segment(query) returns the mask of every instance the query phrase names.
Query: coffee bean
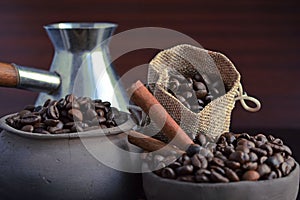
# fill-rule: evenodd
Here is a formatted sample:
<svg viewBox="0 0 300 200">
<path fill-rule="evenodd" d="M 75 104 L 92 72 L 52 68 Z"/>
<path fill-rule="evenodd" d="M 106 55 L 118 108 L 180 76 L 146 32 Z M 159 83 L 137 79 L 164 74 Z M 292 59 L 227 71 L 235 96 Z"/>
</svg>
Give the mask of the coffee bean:
<svg viewBox="0 0 300 200">
<path fill-rule="evenodd" d="M 187 182 L 195 182 L 194 176 L 190 175 L 186 175 L 188 176 L 179 176 L 177 179 L 177 180 Z"/>
<path fill-rule="evenodd" d="M 33 112 L 33 111 L 35 108 L 35 106 L 33 105 L 28 105 L 24 107 L 24 110 L 27 110 Z"/>
<path fill-rule="evenodd" d="M 195 138 L 195 142 L 200 145 L 203 146 L 206 144 L 206 136 L 204 134 L 200 133 L 198 134 L 197 134 Z"/>
<path fill-rule="evenodd" d="M 50 119 L 46 119 L 44 122 L 45 125 L 48 126 L 56 126 L 60 121 L 61 120 Z"/>
<path fill-rule="evenodd" d="M 37 115 L 36 115 L 31 114 L 27 115 L 23 117 L 20 119 L 20 123 L 24 125 L 34 125 L 35 123 L 39 123 L 41 121 L 41 117 Z"/>
<path fill-rule="evenodd" d="M 293 167 L 286 162 L 282 162 L 284 163 L 281 163 L 280 168 L 281 171 L 284 176 L 286 176 L 291 172 L 292 168 Z"/>
<path fill-rule="evenodd" d="M 193 165 L 184 165 L 186 166 L 182 166 L 175 169 L 176 173 L 181 176 L 184 175 L 189 175 L 193 173 L 193 169 L 194 169 Z"/>
<path fill-rule="evenodd" d="M 33 132 L 34 128 L 32 125 L 27 125 L 23 126 L 21 130 L 24 131 L 29 132 Z"/>
<path fill-rule="evenodd" d="M 295 165 L 295 160 L 291 157 L 289 156 L 286 160 L 287 164 L 288 163 L 293 169 Z"/>
<path fill-rule="evenodd" d="M 210 167 L 211 171 L 214 171 L 222 175 L 225 175 L 225 171 L 222 167 L 215 165 L 211 165 Z"/>
<path fill-rule="evenodd" d="M 263 144 L 268 142 L 268 140 L 266 136 L 262 134 L 257 134 L 255 137 L 256 140 L 262 142 Z"/>
<path fill-rule="evenodd" d="M 271 168 L 266 164 L 260 164 L 257 169 L 257 171 L 260 175 L 261 177 L 267 175 L 265 174 L 269 174 L 271 172 Z"/>
<path fill-rule="evenodd" d="M 198 144 L 191 144 L 186 151 L 187 155 L 191 157 L 195 154 L 199 153 L 201 149 L 204 149 Z"/>
<path fill-rule="evenodd" d="M 256 170 L 258 165 L 256 162 L 248 162 L 244 164 L 243 163 L 242 168 L 245 170 Z"/>
<path fill-rule="evenodd" d="M 68 112 L 69 118 L 73 119 L 75 121 L 81 121 L 83 120 L 83 116 L 80 110 L 76 109 L 70 109 Z"/>
<path fill-rule="evenodd" d="M 176 175 L 172 168 L 167 167 L 163 169 L 162 168 L 161 175 L 163 178 L 174 179 L 176 178 Z"/>
<path fill-rule="evenodd" d="M 172 163 L 168 165 L 170 168 L 175 169 L 182 166 L 180 163 L 175 161 L 175 162 Z"/>
<path fill-rule="evenodd" d="M 258 156 L 253 152 L 250 152 L 249 155 L 249 161 L 252 162 L 256 162 L 258 160 Z"/>
<path fill-rule="evenodd" d="M 31 111 L 27 110 L 23 110 L 18 113 L 20 117 L 21 118 L 22 118 L 27 115 L 31 113 Z"/>
<path fill-rule="evenodd" d="M 195 181 L 199 183 L 206 183 L 210 181 L 210 180 L 207 175 L 203 174 L 199 174 L 201 175 L 195 175 Z"/>
<path fill-rule="evenodd" d="M 214 164 L 218 166 L 223 167 L 225 166 L 224 161 L 222 159 L 215 157 L 211 160 L 211 164 Z"/>
<path fill-rule="evenodd" d="M 273 157 L 269 157 L 266 161 L 266 165 L 267 164 L 272 167 L 275 168 L 279 168 L 280 164 L 281 164 L 277 157 L 275 156 L 271 156 Z"/>
<path fill-rule="evenodd" d="M 230 153 L 229 160 L 236 161 L 242 164 L 248 161 L 249 161 L 249 156 L 248 154 L 241 151 L 235 151 L 237 152 L 233 152 L 231 155 Z"/>
<path fill-rule="evenodd" d="M 224 168 L 226 177 L 231 181 L 236 182 L 240 180 L 237 174 L 232 170 L 226 167 Z"/>
<path fill-rule="evenodd" d="M 250 149 L 246 146 L 240 145 L 236 147 L 236 151 L 241 151 L 245 153 L 249 153 L 250 151 Z"/>
<path fill-rule="evenodd" d="M 59 119 L 59 112 L 56 106 L 54 105 L 53 105 L 49 107 L 47 111 L 47 114 L 50 118 L 55 119 Z"/>
<path fill-rule="evenodd" d="M 214 171 L 212 171 L 211 176 L 211 180 L 214 182 L 228 183 L 229 181 L 229 179 Z"/>
<path fill-rule="evenodd" d="M 277 175 L 275 171 L 270 171 L 272 172 L 268 175 L 266 177 L 267 180 L 276 179 L 277 177 Z"/>
<path fill-rule="evenodd" d="M 253 152 L 260 157 L 265 156 L 267 156 L 268 152 L 267 154 L 267 151 L 264 150 L 259 148 L 253 147 L 255 148 L 251 148 L 252 153 Z"/>
<path fill-rule="evenodd" d="M 284 145 L 283 144 L 284 152 L 288 155 L 292 155 L 292 151 L 291 150 L 288 146 Z"/>
<path fill-rule="evenodd" d="M 243 174 L 242 179 L 242 180 L 251 181 L 257 181 L 260 177 L 259 173 L 258 172 L 253 170 L 248 170 L 250 171 L 247 171 Z"/>
<path fill-rule="evenodd" d="M 267 144 L 264 144 L 260 146 L 260 148 L 266 151 L 268 156 L 271 156 L 273 154 L 273 150 L 271 146 Z"/>
<path fill-rule="evenodd" d="M 207 160 L 206 159 L 203 155 L 199 154 L 194 154 L 194 155 L 191 159 L 191 164 L 192 162 L 193 166 L 199 169 L 201 168 L 205 168 L 203 169 L 207 168 L 208 164 Z"/>
<path fill-rule="evenodd" d="M 235 170 L 236 169 L 240 168 L 240 166 L 241 166 L 239 162 L 228 160 L 226 160 L 225 163 L 225 165 L 231 169 Z"/>
<path fill-rule="evenodd" d="M 268 158 L 267 156 L 263 156 L 259 158 L 259 164 L 263 164 Z"/>
</svg>

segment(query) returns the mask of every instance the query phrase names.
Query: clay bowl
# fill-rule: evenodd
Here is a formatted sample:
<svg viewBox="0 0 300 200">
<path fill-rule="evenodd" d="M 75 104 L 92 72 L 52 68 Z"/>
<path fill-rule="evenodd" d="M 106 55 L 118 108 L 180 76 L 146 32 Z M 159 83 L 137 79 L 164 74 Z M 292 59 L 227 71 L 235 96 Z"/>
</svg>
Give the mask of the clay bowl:
<svg viewBox="0 0 300 200">
<path fill-rule="evenodd" d="M 191 183 L 161 178 L 152 172 L 143 174 L 143 186 L 147 200 L 165 200 L 163 199 L 182 200 L 184 199 L 189 200 L 249 200 L 296 200 L 299 187 L 299 163 L 289 176 L 271 180 L 251 182 L 252 181 L 246 181 L 226 183 Z"/>
<path fill-rule="evenodd" d="M 119 148 L 126 149 L 130 149 L 125 131 L 133 128 L 134 124 L 130 119 L 118 127 L 75 133 L 55 135 L 45 135 L 37 133 L 30 133 L 17 130 L 6 124 L 5 119 L 9 116 L 5 116 L 0 119 L 0 128 L 3 129 L 0 134 L 0 199 L 36 199 L 51 200 L 56 199 L 71 200 L 94 199 L 136 199 L 141 183 L 141 176 L 135 174 L 123 172 L 112 168 L 101 162 L 92 155 L 88 149 L 97 149 L 101 154 L 106 155 L 113 154 L 117 163 L 121 165 L 131 158 L 119 156 L 117 148 L 111 148 L 111 143 L 115 144 Z"/>
</svg>

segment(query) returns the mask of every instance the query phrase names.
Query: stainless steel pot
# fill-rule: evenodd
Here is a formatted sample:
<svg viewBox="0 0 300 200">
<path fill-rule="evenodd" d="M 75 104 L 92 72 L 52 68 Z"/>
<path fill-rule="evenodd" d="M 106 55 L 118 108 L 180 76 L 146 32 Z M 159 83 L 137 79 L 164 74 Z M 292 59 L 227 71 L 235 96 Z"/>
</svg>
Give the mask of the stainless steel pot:
<svg viewBox="0 0 300 200">
<path fill-rule="evenodd" d="M 104 154 L 119 155 L 112 149 L 106 149 L 107 145 L 111 142 L 123 149 L 130 149 L 131 147 L 128 143 L 125 131 L 133 128 L 133 124 L 130 120 L 118 127 L 86 132 L 55 135 L 46 135 L 35 133 L 30 133 L 17 130 L 7 125 L 5 120 L 8 116 L 0 118 L 0 126 L 3 130 L 0 134 L 0 199 L 16 199 L 71 200 L 94 199 L 100 200 L 111 199 L 137 199 L 137 195 L 141 190 L 141 178 L 139 174 L 126 173 L 111 168 L 102 163 L 91 155 L 83 143 L 89 142 L 89 148 L 98 148 Z M 114 158 L 117 162 L 121 164 L 131 158 L 121 156 Z"/>
</svg>

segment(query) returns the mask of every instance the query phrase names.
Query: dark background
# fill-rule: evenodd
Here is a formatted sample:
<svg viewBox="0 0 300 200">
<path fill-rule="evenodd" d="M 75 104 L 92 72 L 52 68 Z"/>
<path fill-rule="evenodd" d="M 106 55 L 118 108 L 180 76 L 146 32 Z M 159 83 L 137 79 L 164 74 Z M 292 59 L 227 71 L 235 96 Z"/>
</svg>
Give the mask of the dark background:
<svg viewBox="0 0 300 200">
<path fill-rule="evenodd" d="M 232 116 L 232 131 L 248 131 L 252 133 L 262 131 L 282 137 L 294 150 L 296 159 L 300 161 L 300 149 L 298 145 L 300 125 L 300 86 L 299 82 L 300 68 L 300 4 L 298 0 L 272 1 L 251 0 L 247 1 L 240 0 L 226 1 L 219 0 L 213 1 L 191 0 L 182 1 L 174 0 L 154 0 L 150 1 L 142 0 L 112 0 L 108 1 L 94 0 L 53 0 L 49 1 L 33 0 L 1 0 L 0 5 L 0 60 L 4 62 L 13 62 L 23 65 L 46 69 L 50 66 L 53 54 L 53 48 L 44 30 L 43 25 L 56 22 L 71 21 L 105 21 L 114 22 L 119 25 L 116 33 L 134 28 L 151 26 L 169 28 L 184 33 L 197 41 L 205 48 L 221 52 L 228 56 L 235 64 L 242 76 L 242 82 L 247 93 L 260 99 L 262 103 L 262 110 L 257 113 L 250 113 L 242 109 L 238 102 Z M 34 103 L 37 93 L 7 88 L 0 88 L 0 116 L 22 109 L 25 105 Z M 115 63 L 116 69 L 121 75 L 134 66 L 149 62 L 157 51 L 149 50 L 130 52 L 118 59 Z"/>
</svg>

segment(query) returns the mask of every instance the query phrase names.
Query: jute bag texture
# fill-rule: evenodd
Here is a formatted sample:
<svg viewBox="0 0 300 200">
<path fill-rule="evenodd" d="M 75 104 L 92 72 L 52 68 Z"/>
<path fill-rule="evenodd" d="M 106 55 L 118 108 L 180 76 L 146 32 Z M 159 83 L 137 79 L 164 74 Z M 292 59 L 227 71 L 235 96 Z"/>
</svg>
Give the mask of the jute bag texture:
<svg viewBox="0 0 300 200">
<path fill-rule="evenodd" d="M 224 132 L 230 131 L 229 130 L 231 118 L 231 113 L 235 105 L 236 98 L 239 94 L 240 82 L 240 75 L 232 63 L 227 57 L 220 53 L 189 45 L 183 44 L 163 51 L 156 55 L 150 62 L 148 74 L 148 83 L 154 83 L 156 84 L 155 88 L 150 88 L 154 95 L 172 117 L 192 139 L 199 132 L 203 133 L 213 140 L 215 140 Z M 171 94 L 167 90 L 169 79 L 169 72 L 174 70 L 186 77 L 192 77 L 197 71 L 202 75 L 204 74 L 209 77 L 215 79 L 220 79 L 224 84 L 224 94 L 218 97 L 205 106 L 203 110 L 198 113 L 193 112 L 186 107 L 177 99 Z M 162 140 L 166 141 L 165 137 L 160 133 L 155 136 Z"/>
</svg>

